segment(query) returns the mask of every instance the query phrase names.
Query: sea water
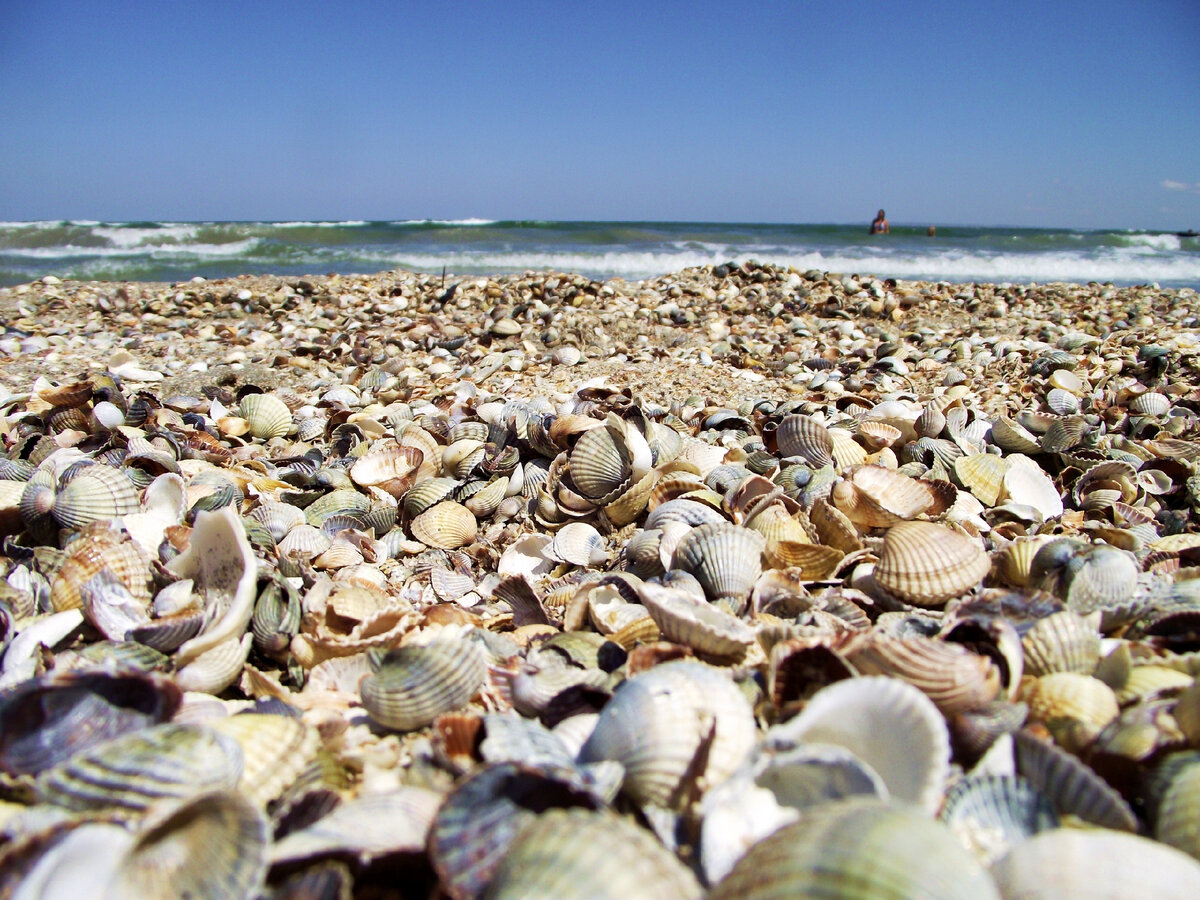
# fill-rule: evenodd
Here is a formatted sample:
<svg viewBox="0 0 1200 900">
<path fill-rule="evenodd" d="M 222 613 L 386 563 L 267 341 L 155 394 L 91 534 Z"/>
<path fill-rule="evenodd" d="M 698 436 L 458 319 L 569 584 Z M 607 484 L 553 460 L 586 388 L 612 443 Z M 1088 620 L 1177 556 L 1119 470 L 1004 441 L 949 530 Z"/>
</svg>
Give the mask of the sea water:
<svg viewBox="0 0 1200 900">
<path fill-rule="evenodd" d="M 248 222 L 134 222 L 56 221 L 0 223 L 0 285 L 18 284 L 51 274 L 66 279 L 173 281 L 251 274 L 371 273 L 391 269 L 464 275 L 546 270 L 580 273 L 598 279 L 645 279 L 691 266 L 755 260 L 793 267 L 903 279 L 1003 282 L 1111 282 L 1118 285 L 1157 283 L 1163 287 L 1200 287 L 1200 238 L 1148 231 L 938 226 L 936 236 L 927 236 L 926 226 L 894 225 L 889 235 L 869 236 L 866 222 L 850 225 L 728 224 L 724 223 L 500 221 L 471 219 L 455 220 Z"/>
</svg>

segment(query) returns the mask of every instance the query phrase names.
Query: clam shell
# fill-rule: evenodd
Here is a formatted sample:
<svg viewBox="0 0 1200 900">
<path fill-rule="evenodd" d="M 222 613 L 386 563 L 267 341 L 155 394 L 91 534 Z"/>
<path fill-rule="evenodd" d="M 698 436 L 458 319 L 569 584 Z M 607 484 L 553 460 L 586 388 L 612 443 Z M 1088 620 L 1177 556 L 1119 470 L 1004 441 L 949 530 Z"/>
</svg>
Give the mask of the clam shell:
<svg viewBox="0 0 1200 900">
<path fill-rule="evenodd" d="M 1039 452 L 1041 448 L 1035 435 L 1022 425 L 1008 417 L 1000 416 L 992 424 L 990 434 L 992 442 L 1006 451 L 1012 453 L 1034 453 Z"/>
<path fill-rule="evenodd" d="M 739 605 L 744 604 L 754 583 L 762 572 L 761 557 L 765 543 L 760 534 L 747 528 L 723 522 L 698 526 L 687 533 L 676 547 L 671 567 L 688 572 L 697 578 L 710 600 L 727 598 Z"/>
<path fill-rule="evenodd" d="M 484 895 L 491 900 L 522 900 L 533 897 L 552 897 L 564 900 L 618 900 L 639 895 L 699 900 L 705 893 L 691 871 L 648 831 L 628 819 L 609 812 L 574 808 L 546 810 L 524 828 L 509 847 Z"/>
<path fill-rule="evenodd" d="M 339 488 L 321 496 L 304 508 L 306 523 L 319 528 L 328 517 L 345 515 L 360 520 L 369 511 L 371 504 L 370 498 L 353 488 Z"/>
<path fill-rule="evenodd" d="M 68 555 L 51 581 L 50 599 L 51 607 L 56 611 L 83 607 L 85 597 L 97 583 L 96 579 L 118 583 L 133 601 L 145 607 L 149 606 L 153 584 L 151 561 L 139 545 L 132 541 L 122 539 L 120 533 L 106 529 L 81 535 L 67 545 L 65 549 Z"/>
<path fill-rule="evenodd" d="M 441 549 L 450 550 L 465 546 L 475 540 L 478 526 L 474 515 L 465 507 L 453 501 L 442 501 L 429 508 L 411 521 L 410 528 L 415 538 L 428 546 Z"/>
<path fill-rule="evenodd" d="M 1171 400 L 1165 394 L 1155 391 L 1150 391 L 1141 394 L 1131 399 L 1128 405 L 1130 411 L 1138 415 L 1149 416 L 1165 416 L 1171 408 Z"/>
<path fill-rule="evenodd" d="M 68 480 L 65 475 L 60 481 L 53 502 L 52 515 L 61 527 L 79 529 L 92 522 L 107 521 L 118 516 L 136 512 L 139 507 L 139 496 L 136 488 L 122 470 L 95 463 L 81 470 Z"/>
<path fill-rule="evenodd" d="M 1004 855 L 1014 846 L 1032 835 L 1059 826 L 1058 817 L 1050 801 L 1027 781 L 1017 776 L 970 776 L 955 782 L 948 791 L 939 819 L 948 825 L 981 863 L 988 865 Z"/>
<path fill-rule="evenodd" d="M 363 680 L 360 689 L 363 705 L 373 720 L 388 728 L 399 731 L 409 731 L 428 726 L 440 715 L 465 705 L 483 684 L 487 663 L 479 644 L 469 638 L 439 640 L 424 646 L 410 645 L 389 651 L 374 674 Z"/>
<path fill-rule="evenodd" d="M 926 483 L 878 466 L 860 466 L 847 473 L 846 479 L 835 484 L 831 493 L 832 503 L 851 520 L 865 529 L 890 526 L 899 522 L 914 518 L 929 509 L 935 500 Z"/>
<path fill-rule="evenodd" d="M 371 451 L 357 460 L 349 470 L 350 477 L 356 484 L 366 487 L 376 487 L 397 498 L 402 497 L 416 481 L 417 473 L 424 459 L 423 451 L 411 446 L 393 445 Z"/>
<path fill-rule="evenodd" d="M 960 457 L 954 461 L 954 472 L 961 484 L 986 506 L 991 507 L 997 504 L 1003 491 L 1008 463 L 1007 458 L 987 453 L 977 453 Z"/>
<path fill-rule="evenodd" d="M 1085 734 L 1094 737 L 1119 714 L 1118 700 L 1112 689 L 1099 679 L 1073 672 L 1055 672 L 1037 678 L 1023 686 L 1021 698 L 1029 707 L 1031 719 L 1050 724 L 1062 719 L 1077 722 L 1085 729 Z"/>
<path fill-rule="evenodd" d="M 278 543 L 294 528 L 305 524 L 306 520 L 303 510 L 289 504 L 272 501 L 266 501 L 247 514 L 266 526 L 274 540 Z"/>
<path fill-rule="evenodd" d="M 276 395 L 263 393 L 253 393 L 245 396 L 239 406 L 239 414 L 247 423 L 252 436 L 261 440 L 268 440 L 285 436 L 292 428 L 292 413 L 287 404 Z"/>
<path fill-rule="evenodd" d="M 581 763 L 612 759 L 624 765 L 626 773 L 622 791 L 635 802 L 679 809 L 685 807 L 695 795 L 725 779 L 740 765 L 756 739 L 757 731 L 749 702 L 732 680 L 721 671 L 699 662 L 682 660 L 658 665 L 624 681 L 604 709 L 580 755 Z"/>
<path fill-rule="evenodd" d="M 607 560 L 604 539 L 593 526 L 580 522 L 573 522 L 566 525 L 557 532 L 545 551 L 547 555 L 556 560 L 578 566 L 598 566 Z"/>
<path fill-rule="evenodd" d="M 631 476 L 633 469 L 629 451 L 612 428 L 591 428 L 579 438 L 569 457 L 571 479 L 582 495 L 590 499 L 609 501 L 614 493 L 624 485 Z"/>
<path fill-rule="evenodd" d="M 877 635 L 848 654 L 849 660 L 859 672 L 869 675 L 886 675 L 901 679 L 919 689 L 931 699 L 942 713 L 947 716 L 977 708 L 997 697 L 1001 687 L 1000 671 L 988 656 L 973 653 L 961 644 L 927 638 L 915 637 L 900 639 Z"/>
<path fill-rule="evenodd" d="M 278 798 L 310 765 L 318 752 L 320 737 L 317 731 L 297 719 L 284 716 L 253 713 L 241 714 L 210 722 L 209 728 L 234 741 L 242 750 L 242 771 L 237 791 L 261 808 Z"/>
<path fill-rule="evenodd" d="M 450 497 L 459 484 L 458 480 L 446 477 L 436 477 L 418 482 L 403 496 L 402 503 L 404 514 L 410 519 L 415 517 L 437 503 Z"/>
<path fill-rule="evenodd" d="M 991 867 L 991 874 L 1004 897 L 1037 900 L 1068 896 L 1117 898 L 1139 896 L 1182 900 L 1200 895 L 1200 863 L 1171 847 L 1131 834 L 1102 830 L 1056 829 L 1036 835 L 1021 843 Z"/>
<path fill-rule="evenodd" d="M 143 812 L 153 804 L 171 798 L 179 799 L 212 790 L 233 790 L 242 774 L 242 752 L 236 742 L 202 726 L 172 723 L 140 730 L 91 747 L 42 772 L 37 779 L 36 789 L 39 800 L 78 811 L 98 809 L 119 811 L 126 814 Z"/>
<path fill-rule="evenodd" d="M 1098 615 L 1081 616 L 1071 611 L 1063 610 L 1036 621 L 1022 638 L 1026 674 L 1036 676 L 1057 672 L 1071 672 L 1090 675 L 1095 669 L 1100 657 L 1101 643 Z"/>
<path fill-rule="evenodd" d="M 922 606 L 935 607 L 979 584 L 990 568 L 989 558 L 977 542 L 942 526 L 922 521 L 911 521 L 892 526 L 885 535 L 879 560 L 874 569 L 874 579 L 882 588 L 900 599 Z"/>
<path fill-rule="evenodd" d="M 823 805 L 755 844 L 709 895 L 710 900 L 763 900 L 788 897 L 867 898 L 935 897 L 987 900 L 1000 897 L 986 871 L 958 842 L 947 827 L 907 808 L 887 806 L 876 800 L 852 798 Z"/>
<path fill-rule="evenodd" d="M 950 743 L 946 721 L 931 700 L 916 687 L 895 679 L 876 676 L 846 679 L 820 689 L 796 718 L 769 730 L 766 741 L 776 746 L 817 743 L 846 748 L 879 774 L 893 799 L 918 805 L 931 814 L 939 808 L 950 769 Z"/>
<path fill-rule="evenodd" d="M 797 414 L 785 415 L 776 428 L 774 435 L 780 457 L 798 457 L 814 468 L 820 468 L 833 462 L 833 440 L 827 428 L 815 419 L 808 416 Z"/>
<path fill-rule="evenodd" d="M 740 619 L 686 592 L 647 583 L 638 586 L 638 593 L 658 628 L 663 639 L 686 645 L 696 650 L 699 655 L 721 660 L 742 658 L 757 636 L 755 630 Z"/>
<path fill-rule="evenodd" d="M 1170 780 L 1159 804 L 1154 824 L 1155 839 L 1180 850 L 1195 859 L 1200 858 L 1200 764 L 1193 762 L 1184 765 Z"/>
<path fill-rule="evenodd" d="M 1132 810 L 1122 797 L 1079 759 L 1052 743 L 1037 738 L 1020 731 L 1014 737 L 1018 772 L 1049 798 L 1060 816 L 1070 816 L 1104 828 L 1137 832 L 1138 822 Z"/>
<path fill-rule="evenodd" d="M 242 900 L 250 900 L 263 888 L 266 872 L 266 851 L 270 836 L 269 824 L 264 814 L 238 793 L 215 791 L 188 800 L 146 825 L 138 834 L 108 885 L 105 896 L 153 898 L 186 897 L 221 897 Z"/>
<path fill-rule="evenodd" d="M 1064 510 L 1062 499 L 1052 480 L 1033 460 L 1020 454 L 1013 454 L 1007 457 L 1007 467 L 1003 474 L 1003 482 L 1000 500 L 1032 507 L 1037 510 L 1043 520 L 1060 517 Z"/>
</svg>

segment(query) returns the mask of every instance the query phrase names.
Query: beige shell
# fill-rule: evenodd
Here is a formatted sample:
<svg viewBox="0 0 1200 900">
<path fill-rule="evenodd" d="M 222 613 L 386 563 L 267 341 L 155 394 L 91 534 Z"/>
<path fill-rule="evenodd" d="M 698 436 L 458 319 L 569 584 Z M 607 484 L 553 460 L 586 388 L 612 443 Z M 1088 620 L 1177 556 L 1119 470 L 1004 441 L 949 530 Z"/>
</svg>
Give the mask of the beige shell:
<svg viewBox="0 0 1200 900">
<path fill-rule="evenodd" d="M 320 744 L 320 732 L 298 719 L 274 715 L 246 713 L 212 721 L 209 727 L 236 742 L 241 749 L 243 763 L 238 791 L 261 808 L 275 800 L 300 777 L 316 757 Z"/>
<path fill-rule="evenodd" d="M 487 669 L 487 660 L 481 645 L 469 636 L 440 638 L 426 645 L 410 645 L 389 651 L 375 673 L 363 680 L 360 690 L 363 705 L 372 719 L 385 727 L 399 731 L 409 731 L 425 727 L 441 715 L 464 706 L 483 684 Z"/>
<path fill-rule="evenodd" d="M 699 794 L 726 779 L 743 761 L 758 737 L 751 705 L 734 681 L 722 670 L 694 661 L 680 660 L 659 665 L 626 679 L 600 713 L 599 720 L 579 756 L 581 763 L 615 760 L 626 768 L 622 791 L 635 803 L 684 810 Z"/>
<path fill-rule="evenodd" d="M 485 441 L 469 438 L 463 438 L 451 444 L 442 451 L 440 455 L 442 468 L 447 474 L 459 479 L 466 479 L 475 467 L 485 458 L 487 453 Z"/>
<path fill-rule="evenodd" d="M 478 519 L 485 519 L 496 513 L 508 493 L 509 481 L 508 476 L 498 476 L 489 482 L 482 488 L 463 501 L 463 505 Z"/>
<path fill-rule="evenodd" d="M 840 550 L 844 553 L 852 553 L 863 549 L 863 543 L 853 522 L 843 513 L 823 498 L 818 498 L 809 512 L 809 519 L 819 538 L 821 543 Z"/>
<path fill-rule="evenodd" d="M 247 421 L 251 435 L 258 439 L 265 440 L 284 436 L 292 429 L 293 420 L 292 413 L 285 402 L 273 394 L 253 393 L 243 397 L 239 407 L 240 416 Z"/>
<path fill-rule="evenodd" d="M 925 693 L 946 717 L 980 707 L 998 696 L 1001 688 L 1001 672 L 989 657 L 974 653 L 961 644 L 929 638 L 914 637 L 899 639 L 876 634 L 872 639 L 856 645 L 848 653 L 848 658 L 858 671 L 866 675 L 885 675 L 903 680 Z"/>
<path fill-rule="evenodd" d="M 1037 620 L 1022 637 L 1026 674 L 1036 676 L 1059 672 L 1073 672 L 1090 676 L 1095 669 L 1101 653 L 1100 617 L 1098 612 L 1085 616 L 1064 610 Z"/>
<path fill-rule="evenodd" d="M 814 468 L 820 468 L 833 462 L 833 440 L 827 428 L 814 418 L 799 414 L 789 414 L 781 420 L 775 431 L 775 437 L 779 454 L 782 458 L 799 457 Z"/>
<path fill-rule="evenodd" d="M 680 541 L 674 552 L 672 568 L 679 568 L 696 576 L 710 600 L 727 598 L 738 603 L 744 603 L 755 581 L 761 573 L 761 557 L 765 543 L 761 535 L 745 527 L 722 523 L 710 523 L 691 529 Z"/>
<path fill-rule="evenodd" d="M 896 524 L 885 535 L 879 560 L 874 569 L 875 582 L 890 594 L 916 605 L 936 607 L 978 585 L 991 567 L 989 558 L 979 543 L 940 525 L 921 521 Z"/>
<path fill-rule="evenodd" d="M 1005 416 L 999 416 L 992 424 L 990 433 L 992 442 L 1007 452 L 1024 453 L 1034 453 L 1040 451 L 1040 445 L 1035 435 L 1021 424 Z"/>
<path fill-rule="evenodd" d="M 428 546 L 440 549 L 450 550 L 465 546 L 475 540 L 478 526 L 474 515 L 465 507 L 453 501 L 443 501 L 426 510 L 413 520 L 410 527 L 414 537 Z"/>
<path fill-rule="evenodd" d="M 854 437 L 853 433 L 846 428 L 829 428 L 829 434 L 833 443 L 833 459 L 837 473 L 843 473 L 852 468 L 866 463 L 868 458 L 867 450 Z M 874 423 L 887 427 L 895 427 L 882 422 Z"/>
<path fill-rule="evenodd" d="M 51 513 L 56 521 L 65 528 L 79 529 L 93 522 L 110 520 L 118 516 L 136 512 L 139 508 L 139 497 L 138 490 L 122 470 L 99 464 L 94 464 L 80 470 L 67 480 L 66 474 L 60 481 L 53 499 Z"/>
<path fill-rule="evenodd" d="M 962 456 L 954 461 L 954 471 L 961 484 L 986 506 L 995 506 L 1003 492 L 1005 475 L 1008 463 L 1006 458 L 986 453 L 978 453 Z"/>
<path fill-rule="evenodd" d="M 831 577 L 837 570 L 846 556 L 841 550 L 825 545 L 782 540 L 774 542 L 768 545 L 765 551 L 767 561 L 777 568 L 795 568 L 799 570 L 801 578 L 806 581 L 817 581 Z"/>
<path fill-rule="evenodd" d="M 417 473 L 424 459 L 424 453 L 417 448 L 394 445 L 372 450 L 357 460 L 349 470 L 350 478 L 360 486 L 378 487 L 394 497 L 401 498 L 416 481 Z"/>
<path fill-rule="evenodd" d="M 735 616 L 684 591 L 649 583 L 638 584 L 638 594 L 657 626 L 663 639 L 686 645 L 696 650 L 699 655 L 716 660 L 740 660 L 756 638 L 756 630 Z"/>
<path fill-rule="evenodd" d="M 892 446 L 901 439 L 903 432 L 894 425 L 881 421 L 865 420 L 858 424 L 857 433 L 870 449 L 877 451 Z"/>
<path fill-rule="evenodd" d="M 615 492 L 623 488 L 633 473 L 631 454 L 614 429 L 606 426 L 602 428 L 591 428 L 581 436 L 569 456 L 569 464 L 571 480 L 582 495 L 588 499 L 606 503 L 615 498 Z"/>
<path fill-rule="evenodd" d="M 656 471 L 651 471 L 635 482 L 604 507 L 604 515 L 613 527 L 620 528 L 635 521 L 646 507 L 658 480 Z"/>
<path fill-rule="evenodd" d="M 1154 391 L 1150 391 L 1141 394 L 1131 399 L 1128 405 L 1130 411 L 1138 415 L 1151 416 L 1165 416 L 1170 409 L 1172 401 L 1165 394 Z"/>
<path fill-rule="evenodd" d="M 1155 837 L 1163 843 L 1181 850 L 1195 859 L 1200 859 L 1200 763 L 1194 761 L 1185 764 L 1170 778 L 1160 802 L 1154 824 Z"/>
<path fill-rule="evenodd" d="M 326 551 L 331 543 L 330 537 L 321 529 L 308 524 L 300 524 L 291 528 L 277 544 L 277 550 L 280 556 L 287 556 L 308 561 Z"/>
<path fill-rule="evenodd" d="M 1032 561 L 1041 546 L 1054 539 L 1052 535 L 1037 535 L 1035 536 L 1020 536 L 1001 551 L 997 561 L 1000 574 L 1008 584 L 1017 587 L 1023 587 L 1029 584 Z"/>
<path fill-rule="evenodd" d="M 435 477 L 419 481 L 405 494 L 402 500 L 403 513 L 409 518 L 414 518 L 435 504 L 450 497 L 460 483 L 457 479 L 446 477 Z"/>
<path fill-rule="evenodd" d="M 1094 737 L 1119 714 L 1118 700 L 1112 689 L 1097 678 L 1073 672 L 1056 672 L 1030 680 L 1023 686 L 1020 698 L 1029 706 L 1030 719 L 1053 725 L 1061 719 L 1079 723 L 1083 730 L 1078 739 L 1084 741 Z"/>
<path fill-rule="evenodd" d="M 1188 900 L 1200 895 L 1200 863 L 1172 847 L 1128 833 L 1106 829 L 1088 829 L 1058 828 L 1040 833 L 1019 844 L 991 867 L 991 873 L 1003 897 L 1033 900 L 1054 900 L 1065 897 L 1152 897 L 1158 900 Z"/>
<path fill-rule="evenodd" d="M 564 526 L 556 533 L 545 551 L 546 555 L 561 562 L 579 566 L 600 566 L 607 558 L 604 539 L 593 526 L 582 522 L 572 522 Z"/>
<path fill-rule="evenodd" d="M 95 585 L 94 579 L 113 579 L 121 584 L 134 600 L 149 606 L 153 584 L 153 573 L 150 559 L 136 542 L 123 538 L 120 532 L 98 525 L 72 540 L 65 548 L 66 558 L 51 581 L 50 598 L 52 609 L 56 612 L 83 607 L 85 593 L 91 592 L 89 585 Z"/>
<path fill-rule="evenodd" d="M 934 496 L 925 483 L 883 467 L 866 465 L 849 470 L 845 479 L 835 484 L 831 493 L 832 503 L 853 522 L 863 528 L 886 527 L 914 518 L 933 506 Z"/>
<path fill-rule="evenodd" d="M 303 511 L 296 507 L 289 504 L 272 501 L 266 501 L 247 514 L 265 525 L 275 541 L 280 542 L 294 528 L 304 524 L 306 520 Z"/>
</svg>

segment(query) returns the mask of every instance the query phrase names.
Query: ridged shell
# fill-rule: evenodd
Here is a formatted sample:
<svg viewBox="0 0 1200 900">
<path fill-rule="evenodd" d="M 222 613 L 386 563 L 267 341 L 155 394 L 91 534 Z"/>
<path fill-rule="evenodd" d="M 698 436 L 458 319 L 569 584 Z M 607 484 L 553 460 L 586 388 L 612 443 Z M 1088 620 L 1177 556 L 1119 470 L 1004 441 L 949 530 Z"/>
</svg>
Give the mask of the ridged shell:
<svg viewBox="0 0 1200 900">
<path fill-rule="evenodd" d="M 950 741 L 945 719 L 930 699 L 918 689 L 897 679 L 873 676 L 839 681 L 819 690 L 796 718 L 769 730 L 766 740 L 776 745 L 803 743 L 833 744 L 849 750 L 880 775 L 893 799 L 918 805 L 931 814 L 940 806 L 950 769 Z"/>
<path fill-rule="evenodd" d="M 936 607 L 978 585 L 991 567 L 986 551 L 975 541 L 937 524 L 914 520 L 892 526 L 885 535 L 879 560 L 874 569 L 875 580 L 884 590 L 901 599 L 921 606 Z"/>
<path fill-rule="evenodd" d="M 679 568 L 695 576 L 710 600 L 728 598 L 738 603 L 743 603 L 761 572 L 761 556 L 765 543 L 761 535 L 747 528 L 727 523 L 699 525 L 687 533 L 679 543 L 673 557 L 672 568 Z"/>
<path fill-rule="evenodd" d="M 1125 800 L 1093 771 L 1077 758 L 1054 744 L 1023 732 L 1013 735 L 1018 772 L 1027 779 L 1051 801 L 1060 817 L 1071 816 L 1100 827 L 1134 832 L 1138 831 L 1138 820 Z"/>
<path fill-rule="evenodd" d="M 366 487 L 376 487 L 397 498 L 402 497 L 416 481 L 417 473 L 425 456 L 418 448 L 394 445 L 378 449 L 374 449 L 358 459 L 349 470 L 350 477 L 356 484 Z"/>
<path fill-rule="evenodd" d="M 849 660 L 862 674 L 888 676 L 901 679 L 919 689 L 932 700 L 946 717 L 977 708 L 997 697 L 1001 687 L 1000 671 L 988 656 L 974 653 L 958 643 L 918 637 L 900 639 L 877 635 L 850 653 Z"/>
<path fill-rule="evenodd" d="M 440 549 L 453 550 L 471 543 L 476 537 L 478 525 L 474 515 L 465 507 L 453 501 L 442 501 L 423 512 L 412 521 L 410 527 L 414 537 L 428 546 Z"/>
<path fill-rule="evenodd" d="M 647 583 L 639 586 L 638 591 L 644 605 L 657 625 L 662 638 L 691 647 L 701 656 L 724 660 L 740 660 L 757 637 L 755 630 L 737 617 L 686 592 Z"/>
<path fill-rule="evenodd" d="M 239 407 L 240 416 L 247 421 L 251 435 L 261 440 L 267 440 L 285 436 L 292 427 L 292 413 L 285 402 L 273 394 L 253 393 L 243 397 Z"/>
<path fill-rule="evenodd" d="M 374 674 L 363 680 L 360 689 L 363 704 L 371 718 L 385 727 L 399 731 L 410 731 L 430 725 L 439 715 L 464 706 L 483 684 L 487 663 L 480 645 L 470 638 L 453 640 L 440 640 L 424 646 L 412 645 L 389 651 Z"/>
<path fill-rule="evenodd" d="M 579 566 L 598 566 L 607 559 L 604 539 L 594 527 L 586 523 L 572 522 L 564 526 L 556 533 L 545 551 L 546 555 L 561 562 Z"/>
<path fill-rule="evenodd" d="M 1112 689 L 1105 683 L 1090 676 L 1072 672 L 1055 672 L 1037 678 L 1024 686 L 1021 698 L 1029 707 L 1031 719 L 1049 724 L 1065 719 L 1080 722 L 1093 737 L 1119 714 L 1118 700 Z"/>
<path fill-rule="evenodd" d="M 1200 895 L 1200 863 L 1173 848 L 1135 835 L 1112 831 L 1061 828 L 1039 834 L 1021 843 L 990 868 L 993 878 L 1004 897 L 1034 900 L 1056 900 L 1063 897 L 1102 897 L 1109 898 L 1152 897 L 1158 900 L 1188 900 Z"/>
<path fill-rule="evenodd" d="M 209 727 L 238 744 L 242 751 L 242 771 L 238 792 L 262 807 L 275 800 L 309 767 L 317 753 L 320 742 L 319 732 L 297 719 L 284 716 L 252 713 L 244 713 L 210 722 Z"/>
<path fill-rule="evenodd" d="M 509 478 L 505 476 L 498 476 L 463 501 L 463 505 L 478 519 L 484 519 L 494 515 L 508 494 Z"/>
<path fill-rule="evenodd" d="M 1150 391 L 1134 397 L 1128 404 L 1130 411 L 1138 415 L 1151 416 L 1165 416 L 1171 408 L 1171 400 L 1164 394 L 1154 391 Z"/>
<path fill-rule="evenodd" d="M 483 896 L 491 900 L 525 900 L 540 897 L 562 900 L 621 900 L 639 896 L 699 900 L 705 893 L 691 871 L 649 831 L 628 819 L 609 812 L 575 808 L 547 810 L 524 828 L 510 846 Z"/>
<path fill-rule="evenodd" d="M 944 898 L 950 900 L 998 900 L 999 896 L 986 870 L 961 846 L 947 827 L 912 810 L 885 805 L 876 800 L 853 798 L 822 805 L 754 845 L 709 895 L 710 900 L 778 900 L 795 897 L 818 897 L 840 900 L 855 898 Z"/>
<path fill-rule="evenodd" d="M 781 420 L 775 431 L 775 439 L 779 454 L 782 458 L 799 457 L 815 469 L 832 463 L 834 446 L 828 429 L 818 421 L 808 416 L 797 414 L 789 414 Z"/>
<path fill-rule="evenodd" d="M 64 483 L 61 481 L 53 502 L 52 516 L 64 528 L 81 528 L 92 522 L 103 521 L 137 511 L 139 507 L 139 495 L 137 489 L 122 470 L 98 464 L 85 467 Z"/>
<path fill-rule="evenodd" d="M 948 792 L 938 819 L 947 824 L 979 861 L 988 866 L 1017 844 L 1034 834 L 1058 826 L 1059 820 L 1051 802 L 1027 781 L 1017 776 L 969 776 L 954 783 Z"/>
<path fill-rule="evenodd" d="M 1159 804 L 1154 824 L 1155 837 L 1160 841 L 1184 852 L 1193 858 L 1200 858 L 1200 764 L 1194 761 L 1185 765 L 1170 780 Z"/>
<path fill-rule="evenodd" d="M 319 528 L 328 517 L 336 515 L 347 515 L 360 520 L 369 511 L 371 503 L 369 497 L 352 488 L 340 488 L 323 495 L 304 508 L 306 523 Z"/>
<path fill-rule="evenodd" d="M 995 506 L 1002 494 L 1008 462 L 1006 458 L 986 453 L 978 453 L 960 457 L 954 461 L 954 471 L 961 484 L 986 506 Z"/>
<path fill-rule="evenodd" d="M 1038 535 L 1034 536 L 1019 536 L 999 554 L 998 561 L 999 572 L 1007 583 L 1016 587 L 1024 587 L 1029 584 L 1032 562 L 1041 546 L 1055 538 L 1048 535 Z"/>
<path fill-rule="evenodd" d="M 865 529 L 890 526 L 899 522 L 912 519 L 929 509 L 935 500 L 925 483 L 880 466 L 860 466 L 848 472 L 845 480 L 834 485 L 831 494 L 832 503 L 851 520 Z"/>
<path fill-rule="evenodd" d="M 233 790 L 242 774 L 242 752 L 236 742 L 202 726 L 171 723 L 141 730 L 89 748 L 39 775 L 36 788 L 39 800 L 74 810 L 115 810 L 126 814 L 143 812 L 153 804 L 169 798 L 178 799 L 213 790 Z"/>
<path fill-rule="evenodd" d="M 247 514 L 265 525 L 277 543 L 281 541 L 293 528 L 305 524 L 306 520 L 303 511 L 297 507 L 284 503 L 272 501 L 266 501 Z"/>
<path fill-rule="evenodd" d="M 121 585 L 133 600 L 148 607 L 153 586 L 153 575 L 150 559 L 135 541 L 123 540 L 120 532 L 105 530 L 83 534 L 66 546 L 68 555 L 51 581 L 50 602 L 54 612 L 83 607 L 85 595 L 91 592 L 89 585 L 96 585 L 97 581 L 112 580 Z"/>
<path fill-rule="evenodd" d="M 604 709 L 580 755 L 581 763 L 615 759 L 627 770 L 622 790 L 633 802 L 681 809 L 697 794 L 727 778 L 742 762 L 756 739 L 757 731 L 750 703 L 730 677 L 720 670 L 698 662 L 682 660 L 659 665 L 624 680 Z"/>
<path fill-rule="evenodd" d="M 200 795 L 181 804 L 140 831 L 107 888 L 105 896 L 146 898 L 150 900 L 178 897 L 220 897 L 232 900 L 250 900 L 263 888 L 266 871 L 266 850 L 270 835 L 269 824 L 264 814 L 236 792 L 219 792 Z"/>
<path fill-rule="evenodd" d="M 571 479 L 580 492 L 588 499 L 610 501 L 614 492 L 622 487 L 632 474 L 632 461 L 629 451 L 611 427 L 589 429 L 581 436 L 570 454 L 569 461 Z"/>
<path fill-rule="evenodd" d="M 1087 617 L 1065 610 L 1037 620 L 1022 638 L 1026 674 L 1036 676 L 1057 672 L 1073 672 L 1089 676 L 1095 669 L 1101 653 L 1101 636 L 1099 630 L 1099 617 L 1096 613 Z"/>
</svg>

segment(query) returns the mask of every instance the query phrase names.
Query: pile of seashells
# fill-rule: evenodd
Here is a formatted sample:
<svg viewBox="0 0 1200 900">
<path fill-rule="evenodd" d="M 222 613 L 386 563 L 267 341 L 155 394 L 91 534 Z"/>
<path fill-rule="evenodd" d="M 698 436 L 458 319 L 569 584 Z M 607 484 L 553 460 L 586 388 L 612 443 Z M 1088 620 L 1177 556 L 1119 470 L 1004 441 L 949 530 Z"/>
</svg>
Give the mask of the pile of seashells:
<svg viewBox="0 0 1200 900">
<path fill-rule="evenodd" d="M 1200 896 L 1200 393 L 1193 293 L 1115 288 L 907 285 L 748 264 L 688 271 L 634 286 L 545 273 L 477 280 L 457 291 L 425 276 L 212 282 L 167 287 L 39 284 L 4 293 L 6 374 L 41 372 L 2 400 L 0 492 L 0 899 L 96 896 L 595 898 Z"/>
</svg>

